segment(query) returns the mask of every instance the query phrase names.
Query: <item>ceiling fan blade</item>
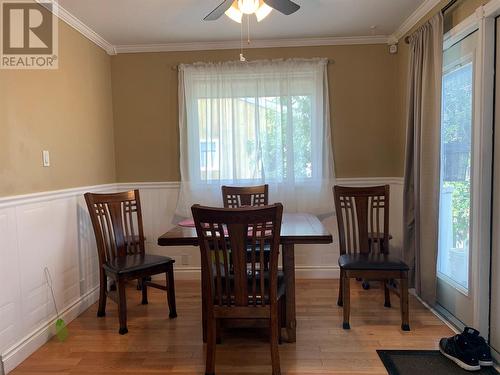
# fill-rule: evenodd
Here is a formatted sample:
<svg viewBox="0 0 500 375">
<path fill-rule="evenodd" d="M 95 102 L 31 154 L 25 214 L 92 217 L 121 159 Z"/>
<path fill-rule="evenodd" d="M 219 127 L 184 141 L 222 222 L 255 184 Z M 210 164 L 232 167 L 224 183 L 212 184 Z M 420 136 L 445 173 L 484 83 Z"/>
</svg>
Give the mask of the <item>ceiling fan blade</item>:
<svg viewBox="0 0 500 375">
<path fill-rule="evenodd" d="M 286 15 L 289 15 L 294 13 L 300 9 L 299 5 L 290 0 L 264 0 L 264 3 L 273 8 Z"/>
<path fill-rule="evenodd" d="M 233 4 L 234 0 L 225 0 L 216 8 L 209 14 L 203 19 L 206 21 L 211 21 L 219 19 L 231 6 Z"/>
</svg>

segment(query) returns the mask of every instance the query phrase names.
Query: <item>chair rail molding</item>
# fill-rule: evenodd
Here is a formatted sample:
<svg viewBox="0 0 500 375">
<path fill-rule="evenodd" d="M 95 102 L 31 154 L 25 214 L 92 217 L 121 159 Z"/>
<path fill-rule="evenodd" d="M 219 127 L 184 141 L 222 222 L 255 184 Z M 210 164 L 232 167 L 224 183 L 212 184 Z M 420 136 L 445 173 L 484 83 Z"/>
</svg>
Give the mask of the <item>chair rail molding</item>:
<svg viewBox="0 0 500 375">
<path fill-rule="evenodd" d="M 65 189 L 32 193 L 12 196 L 0 197 L 0 209 L 18 205 L 42 202 L 75 196 L 82 195 L 86 192 L 113 191 L 117 188 L 115 183 L 109 183 L 111 184 L 94 185 L 90 186 L 69 188 Z"/>
</svg>

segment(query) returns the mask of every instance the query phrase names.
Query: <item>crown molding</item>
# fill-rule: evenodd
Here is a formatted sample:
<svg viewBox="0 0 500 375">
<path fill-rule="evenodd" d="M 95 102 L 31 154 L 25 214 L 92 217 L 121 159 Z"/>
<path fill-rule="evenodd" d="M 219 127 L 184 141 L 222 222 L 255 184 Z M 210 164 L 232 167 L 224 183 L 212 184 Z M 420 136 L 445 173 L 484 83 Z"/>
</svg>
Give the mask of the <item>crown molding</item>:
<svg viewBox="0 0 500 375">
<path fill-rule="evenodd" d="M 483 16 L 486 17 L 495 17 L 500 15 L 500 0 L 491 0 L 483 6 Z"/>
<path fill-rule="evenodd" d="M 442 1 L 440 0 L 425 0 L 401 25 L 388 39 L 389 44 L 395 44 L 405 35 L 424 17 L 435 7 Z"/>
<path fill-rule="evenodd" d="M 53 10 L 53 14 L 91 41 L 104 50 L 105 50 L 108 55 L 116 55 L 115 46 L 110 43 L 75 16 L 64 8 L 56 1 L 54 1 L 55 6 Z M 43 5 L 43 0 L 35 0 L 39 3 Z"/>
<path fill-rule="evenodd" d="M 58 8 L 58 17 L 79 32 L 84 36 L 106 51 L 110 55 L 116 55 L 115 47 L 101 36 L 68 11 L 59 5 Z"/>
<path fill-rule="evenodd" d="M 71 13 L 54 0 L 57 6 L 56 16 L 101 48 L 106 51 L 109 55 L 115 55 L 119 53 L 137 53 L 160 52 L 215 50 L 241 49 L 241 41 L 237 40 L 213 42 L 196 42 L 128 45 L 113 45 Z M 252 41 L 250 45 L 245 46 L 245 49 L 264 48 L 297 47 L 349 45 L 390 44 L 394 44 L 422 19 L 426 14 L 439 4 L 440 0 L 425 0 L 403 23 L 393 34 L 389 35 L 338 37 L 301 38 L 293 39 L 270 39 L 256 40 Z M 42 4 L 44 0 L 34 0 Z M 492 0 L 493 2 L 500 1 L 500 0 Z"/>
<path fill-rule="evenodd" d="M 308 38 L 294 39 L 277 39 L 253 40 L 250 45 L 245 45 L 245 49 L 264 48 L 297 47 L 340 45 L 353 45 L 376 44 L 387 44 L 388 40 L 388 36 L 380 36 L 341 37 Z M 116 53 L 135 53 L 158 52 L 189 51 L 212 50 L 241 49 L 241 43 L 238 39 L 232 41 L 210 42 L 167 43 L 163 44 L 119 45 L 115 46 Z"/>
</svg>

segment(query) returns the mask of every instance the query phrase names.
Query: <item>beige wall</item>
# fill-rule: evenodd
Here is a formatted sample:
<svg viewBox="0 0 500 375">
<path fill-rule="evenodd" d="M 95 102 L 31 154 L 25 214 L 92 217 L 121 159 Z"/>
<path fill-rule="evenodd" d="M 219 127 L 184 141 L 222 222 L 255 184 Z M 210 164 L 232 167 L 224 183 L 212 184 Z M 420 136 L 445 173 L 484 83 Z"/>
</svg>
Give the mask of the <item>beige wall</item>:
<svg viewBox="0 0 500 375">
<path fill-rule="evenodd" d="M 111 182 L 176 181 L 180 180 L 179 171 L 177 72 L 171 68 L 182 62 L 236 60 L 238 50 L 126 54 L 110 57 L 106 53 L 62 22 L 60 26 L 60 69 L 55 71 L 0 71 L 0 196 L 12 195 Z M 403 175 L 405 127 L 405 104 L 408 58 L 408 45 L 400 43 L 399 54 L 390 56 L 385 45 L 333 46 L 298 48 L 253 49 L 246 51 L 248 59 L 263 59 L 301 57 L 326 57 L 335 61 L 329 67 L 334 155 L 337 177 L 390 177 Z M 487 0 L 466 0 L 459 3 L 448 16 L 448 27 L 458 24 Z M 51 168 L 41 168 L 41 152 L 45 148 L 51 152 Z M 448 0 L 444 0 L 411 31 L 413 31 L 445 5 Z"/>
<path fill-rule="evenodd" d="M 300 57 L 326 57 L 335 61 L 329 67 L 334 155 L 337 177 L 402 176 L 402 165 L 401 130 L 396 120 L 397 57 L 389 54 L 385 45 L 358 45 L 296 48 L 252 49 L 245 52 L 248 59 L 266 59 Z M 176 181 L 180 180 L 179 171 L 178 110 L 177 92 L 178 88 L 177 72 L 171 68 L 178 64 L 199 61 L 236 60 L 240 51 L 226 50 L 222 51 L 122 54 L 112 57 L 113 92 L 117 177 L 119 182 L 146 181 Z"/>
<path fill-rule="evenodd" d="M 0 196 L 14 195 L 73 187 L 115 182 L 115 174 L 110 57 L 100 48 L 61 21 L 59 26 L 59 69 L 54 71 L 0 70 Z M 45 169 L 41 166 L 42 150 L 50 150 L 51 167 Z"/>
</svg>

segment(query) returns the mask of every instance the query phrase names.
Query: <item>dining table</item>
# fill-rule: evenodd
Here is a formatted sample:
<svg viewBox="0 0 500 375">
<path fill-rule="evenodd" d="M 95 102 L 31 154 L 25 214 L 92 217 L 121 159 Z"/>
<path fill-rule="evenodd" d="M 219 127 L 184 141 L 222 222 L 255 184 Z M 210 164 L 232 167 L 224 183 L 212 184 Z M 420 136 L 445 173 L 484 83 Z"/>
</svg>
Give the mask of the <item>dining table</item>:
<svg viewBox="0 0 500 375">
<path fill-rule="evenodd" d="M 284 213 L 283 215 L 280 236 L 280 242 L 282 246 L 282 270 L 284 275 L 286 299 L 285 324 L 287 342 L 296 342 L 296 312 L 295 289 L 295 245 L 302 244 L 308 245 L 325 244 L 329 244 L 333 242 L 333 237 L 317 217 L 311 214 L 303 213 Z M 176 225 L 158 238 L 157 242 L 159 246 L 198 246 L 198 240 L 196 229 L 191 226 L 186 226 Z M 206 340 L 206 330 L 204 309 L 202 309 L 203 333 L 204 342 Z"/>
</svg>

